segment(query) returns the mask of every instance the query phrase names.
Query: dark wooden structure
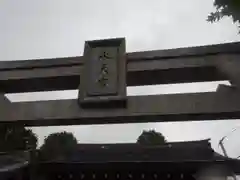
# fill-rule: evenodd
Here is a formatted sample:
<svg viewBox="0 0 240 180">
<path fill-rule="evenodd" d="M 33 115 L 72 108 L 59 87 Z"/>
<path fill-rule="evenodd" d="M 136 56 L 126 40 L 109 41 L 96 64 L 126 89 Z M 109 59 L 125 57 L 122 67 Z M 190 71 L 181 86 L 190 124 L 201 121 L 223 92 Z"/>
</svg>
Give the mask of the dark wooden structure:
<svg viewBox="0 0 240 180">
<path fill-rule="evenodd" d="M 174 49 L 127 53 L 125 51 L 125 39 L 115 39 L 88 41 L 85 45 L 84 56 L 41 60 L 0 62 L 0 121 L 1 125 L 8 124 L 22 124 L 26 126 L 76 125 L 87 124 L 128 123 L 153 122 L 174 121 L 222 120 L 220 119 L 236 119 L 240 117 L 240 67 L 240 42 L 215 45 Z M 211 81 L 218 81 L 221 80 L 230 80 L 231 86 L 220 85 L 216 92 L 143 96 L 126 96 L 126 86 L 131 86 L 163 84 Z M 61 100 L 11 103 L 3 94 L 7 93 L 30 92 L 41 91 L 64 90 L 70 90 L 72 89 L 79 89 L 79 98 L 74 100 Z"/>
<path fill-rule="evenodd" d="M 20 151 L 18 152 L 0 153 L 0 179 L 3 180 L 27 180 L 29 176 L 29 171 L 28 167 L 29 165 L 28 152 L 22 152 Z"/>
<path fill-rule="evenodd" d="M 183 179 L 193 180 L 197 178 L 200 170 L 207 168 L 213 167 L 229 175 L 232 170 L 239 174 L 240 161 L 225 157 L 215 152 L 211 147 L 209 140 L 201 140 L 203 141 L 175 142 L 167 143 L 164 145 L 151 145 L 147 146 L 133 143 L 134 144 L 79 144 L 78 150 L 70 158 L 69 156 L 66 160 L 46 162 L 39 164 L 39 175 L 42 175 L 44 179 L 50 179 L 48 180 L 59 179 L 69 180 L 74 179 L 114 179 L 118 180 L 129 179 L 135 180 L 136 179 L 149 179 L 156 180 L 160 179 L 177 180 Z"/>
</svg>

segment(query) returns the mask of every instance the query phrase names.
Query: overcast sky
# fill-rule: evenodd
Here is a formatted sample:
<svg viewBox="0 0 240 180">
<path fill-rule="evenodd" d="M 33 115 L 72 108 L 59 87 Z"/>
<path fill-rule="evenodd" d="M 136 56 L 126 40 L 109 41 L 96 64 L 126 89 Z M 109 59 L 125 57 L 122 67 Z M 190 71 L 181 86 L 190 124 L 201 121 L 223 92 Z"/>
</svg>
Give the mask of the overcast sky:
<svg viewBox="0 0 240 180">
<path fill-rule="evenodd" d="M 231 19 L 225 18 L 218 23 L 212 24 L 205 21 L 210 11 L 214 11 L 213 0 L 153 0 L 149 1 L 145 0 L 103 0 L 99 1 L 95 0 L 20 0 L 0 0 L 0 60 L 4 61 L 75 56 L 82 55 L 83 49 L 84 41 L 96 39 L 116 37 L 126 37 L 127 51 L 135 51 L 184 47 L 240 41 L 237 26 L 232 23 Z M 134 142 L 143 129 L 155 129 L 163 133 L 169 141 L 195 140 L 207 138 L 212 138 L 212 144 L 215 149 L 219 151 L 217 144 L 220 138 L 228 133 L 234 128 L 240 126 L 240 121 L 235 120 L 231 121 L 227 121 L 172 123 L 155 123 L 116 125 L 86 126 L 53 127 L 37 128 L 33 128 L 39 137 L 41 145 L 45 136 L 50 133 L 64 130 L 73 132 L 79 141 L 83 143 L 104 143 L 127 142 Z M 194 92 L 215 91 L 218 84 L 216 83 L 179 85 L 169 86 L 155 86 L 135 88 L 128 88 L 128 95 Z M 65 98 L 77 98 L 77 91 L 66 91 L 68 92 L 41 93 L 18 95 L 8 95 L 7 97 L 12 101 L 16 101 Z M 238 140 L 240 133 L 240 127 L 239 130 L 229 136 L 229 140 L 225 142 L 229 154 L 235 157 L 240 155 L 240 142 L 233 143 Z"/>
</svg>

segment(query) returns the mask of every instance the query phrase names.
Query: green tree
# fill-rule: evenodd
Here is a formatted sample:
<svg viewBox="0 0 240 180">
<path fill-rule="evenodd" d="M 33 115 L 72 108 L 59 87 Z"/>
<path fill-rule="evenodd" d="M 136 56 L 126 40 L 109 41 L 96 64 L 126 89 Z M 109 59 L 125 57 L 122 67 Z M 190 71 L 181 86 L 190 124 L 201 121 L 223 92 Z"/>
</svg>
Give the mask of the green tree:
<svg viewBox="0 0 240 180">
<path fill-rule="evenodd" d="M 138 143 L 144 145 L 159 145 L 163 144 L 167 142 L 165 138 L 160 132 L 156 132 L 155 130 L 151 130 L 147 131 L 144 130 L 140 136 L 138 137 L 137 142 Z"/>
<path fill-rule="evenodd" d="M 240 0 L 215 0 L 214 3 L 215 8 L 216 6 L 216 10 L 215 12 L 211 12 L 207 19 L 207 21 L 211 22 L 215 22 L 218 21 L 224 17 L 227 16 L 232 18 L 234 23 L 240 23 Z M 240 29 L 240 26 L 239 27 Z"/>
<path fill-rule="evenodd" d="M 37 136 L 33 133 L 31 129 L 27 129 L 23 126 L 9 125 L 1 125 L 0 128 L 0 152 L 8 152 L 22 150 L 36 149 L 37 145 Z"/>
<path fill-rule="evenodd" d="M 41 147 L 39 153 L 39 160 L 44 161 L 59 160 L 63 160 L 69 157 L 77 149 L 77 140 L 72 133 L 69 133 L 64 131 L 64 132 L 55 133 L 51 134 L 44 140 L 44 144 Z"/>
</svg>

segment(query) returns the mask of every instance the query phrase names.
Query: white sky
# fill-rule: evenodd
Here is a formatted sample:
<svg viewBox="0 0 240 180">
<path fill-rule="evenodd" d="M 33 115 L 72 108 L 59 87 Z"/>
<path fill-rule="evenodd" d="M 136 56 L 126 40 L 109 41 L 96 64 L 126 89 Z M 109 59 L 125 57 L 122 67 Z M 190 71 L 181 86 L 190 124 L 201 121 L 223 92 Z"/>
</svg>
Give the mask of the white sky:
<svg viewBox="0 0 240 180">
<path fill-rule="evenodd" d="M 116 37 L 126 37 L 127 51 L 135 51 L 183 47 L 240 41 L 237 26 L 232 23 L 231 19 L 225 18 L 217 24 L 211 24 L 206 21 L 208 13 L 214 10 L 213 4 L 213 0 L 153 0 L 149 1 L 143 0 L 103 0 L 99 1 L 95 0 L 25 0 L 0 0 L 0 61 L 23 60 L 41 58 L 51 58 L 82 55 L 84 42 L 87 40 Z M 227 121 L 172 123 L 156 123 L 113 125 L 85 126 L 76 126 L 33 128 L 34 132 L 39 136 L 41 145 L 44 137 L 50 133 L 64 130 L 73 132 L 79 141 L 83 143 L 103 143 L 126 142 L 135 142 L 143 129 L 155 129 L 163 133 L 169 141 L 192 140 L 207 138 L 212 138 L 212 144 L 215 149 L 219 150 L 217 144 L 219 139 L 235 127 L 240 125 L 240 121 L 235 120 L 231 121 Z M 128 95 L 150 94 L 189 92 L 216 90 L 217 83 L 208 83 L 206 84 L 196 84 L 173 86 L 156 86 L 136 88 L 128 88 Z M 69 91 L 65 92 L 26 94 L 21 96 L 17 95 L 10 95 L 8 96 L 12 101 L 40 99 L 65 98 L 72 98 L 76 97 L 76 91 Z M 240 142 L 238 142 L 239 130 L 230 136 L 228 141 L 225 143 L 229 154 L 235 157 L 240 155 Z"/>
</svg>

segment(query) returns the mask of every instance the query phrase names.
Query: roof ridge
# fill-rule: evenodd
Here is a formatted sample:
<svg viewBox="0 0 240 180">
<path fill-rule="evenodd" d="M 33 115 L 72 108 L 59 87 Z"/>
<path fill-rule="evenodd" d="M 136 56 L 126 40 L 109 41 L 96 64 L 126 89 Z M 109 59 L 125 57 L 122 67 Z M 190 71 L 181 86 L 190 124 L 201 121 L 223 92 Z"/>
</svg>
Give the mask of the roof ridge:
<svg viewBox="0 0 240 180">
<path fill-rule="evenodd" d="M 139 143 L 137 143 L 131 142 L 133 143 L 78 143 L 78 145 L 135 145 Z M 185 141 L 175 141 L 167 142 L 164 144 L 168 144 L 181 143 L 194 143 L 209 142 L 210 140 L 210 138 L 206 138 L 208 139 L 197 140 Z"/>
</svg>

